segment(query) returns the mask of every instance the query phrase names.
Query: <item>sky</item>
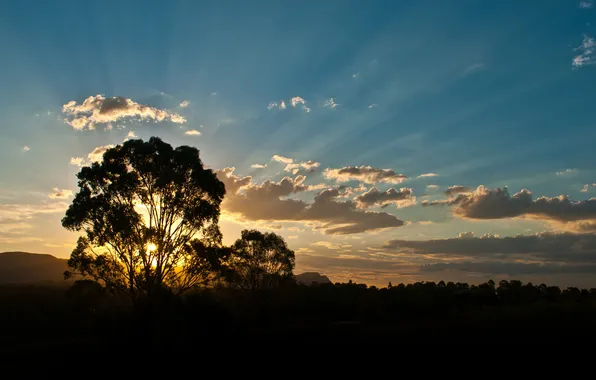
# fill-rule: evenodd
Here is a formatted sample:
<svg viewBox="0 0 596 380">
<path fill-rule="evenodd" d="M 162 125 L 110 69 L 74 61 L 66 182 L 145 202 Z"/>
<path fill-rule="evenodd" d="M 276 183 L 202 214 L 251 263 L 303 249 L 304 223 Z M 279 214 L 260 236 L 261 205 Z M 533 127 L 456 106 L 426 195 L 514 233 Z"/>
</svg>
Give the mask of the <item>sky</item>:
<svg viewBox="0 0 596 380">
<path fill-rule="evenodd" d="M 77 191 L 76 172 L 99 158 L 107 148 L 129 139 L 158 136 L 173 146 L 197 146 L 204 164 L 216 171 L 227 188 L 220 225 L 227 245 L 233 242 L 246 227 L 281 234 L 296 254 L 296 272 L 317 271 L 335 280 L 378 285 L 440 280 L 479 283 L 489 279 L 512 279 L 565 286 L 596 287 L 596 172 L 593 159 L 596 136 L 596 2 L 571 0 L 501 1 L 311 1 L 87 1 L 40 2 L 23 0 L 1 3 L 0 14 L 0 252 L 19 250 L 68 257 L 78 235 L 62 228 L 60 221 Z"/>
</svg>

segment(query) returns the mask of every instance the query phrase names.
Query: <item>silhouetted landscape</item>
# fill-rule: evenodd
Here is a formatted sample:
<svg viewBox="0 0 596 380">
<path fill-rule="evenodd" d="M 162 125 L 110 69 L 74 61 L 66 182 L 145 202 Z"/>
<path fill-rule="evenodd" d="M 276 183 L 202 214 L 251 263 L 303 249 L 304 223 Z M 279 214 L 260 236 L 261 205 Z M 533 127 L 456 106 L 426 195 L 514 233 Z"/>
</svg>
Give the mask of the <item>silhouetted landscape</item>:
<svg viewBox="0 0 596 380">
<path fill-rule="evenodd" d="M 383 288 L 354 283 L 334 283 L 322 273 L 310 272 L 294 275 L 295 254 L 282 237 L 272 232 L 245 229 L 232 245 L 224 245 L 219 227 L 220 206 L 227 189 L 211 169 L 204 168 L 196 148 L 185 146 L 175 148 L 153 136 L 149 141 L 129 140 L 105 151 L 102 161 L 83 167 L 77 176 L 80 189 L 62 220 L 63 227 L 81 234 L 68 261 L 50 255 L 13 252 L 0 253 L 0 324 L 3 351 L 26 352 L 49 349 L 118 352 L 136 347 L 158 351 L 192 349 L 204 338 L 219 339 L 282 337 L 296 341 L 329 338 L 393 338 L 400 342 L 423 343 L 434 342 L 467 343 L 546 341 L 568 337 L 588 337 L 596 334 L 596 289 L 561 288 L 544 284 L 536 285 L 515 280 L 477 284 L 434 282 L 388 285 Z"/>
</svg>

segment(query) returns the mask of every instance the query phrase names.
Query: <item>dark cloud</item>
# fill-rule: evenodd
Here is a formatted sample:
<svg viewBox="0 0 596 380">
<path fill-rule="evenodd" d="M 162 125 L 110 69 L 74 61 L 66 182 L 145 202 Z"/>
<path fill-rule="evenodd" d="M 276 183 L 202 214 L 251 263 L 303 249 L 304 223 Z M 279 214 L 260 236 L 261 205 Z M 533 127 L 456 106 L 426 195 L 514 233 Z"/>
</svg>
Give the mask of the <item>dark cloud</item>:
<svg viewBox="0 0 596 380">
<path fill-rule="evenodd" d="M 473 191 L 471 188 L 465 186 L 459 185 L 455 185 L 447 188 L 444 192 L 446 194 L 450 196 L 452 195 L 465 193 L 469 193 Z"/>
<path fill-rule="evenodd" d="M 319 228 L 328 234 L 350 234 L 402 226 L 404 222 L 389 214 L 382 212 L 365 211 L 358 208 L 356 203 L 352 201 L 337 201 L 341 196 L 339 189 L 326 189 L 317 194 L 311 204 L 302 200 L 284 198 L 295 193 L 308 190 L 310 186 L 302 185 L 306 177 L 298 176 L 294 179 L 287 177 L 278 182 L 266 181 L 261 184 L 252 184 L 252 177 L 240 177 L 233 174 L 234 168 L 227 168 L 217 172 L 218 176 L 226 186 L 227 192 L 223 205 L 224 211 L 239 214 L 245 219 L 256 221 L 297 221 L 317 223 Z"/>
<path fill-rule="evenodd" d="M 427 202 L 422 202 L 423 206 L 450 205 L 455 206 L 453 210 L 454 215 L 469 219 L 495 219 L 519 217 L 528 217 L 563 223 L 596 219 L 596 198 L 582 201 L 573 201 L 566 195 L 561 195 L 557 197 L 541 197 L 535 200 L 532 199 L 532 194 L 529 190 L 523 189 L 514 195 L 510 195 L 507 188 L 500 188 L 490 189 L 480 185 L 474 192 L 467 194 L 459 194 L 456 198 Z"/>
<path fill-rule="evenodd" d="M 553 233 L 544 232 L 533 235 L 520 235 L 504 238 L 489 234 L 477 237 L 472 233 L 461 233 L 458 237 L 454 238 L 423 240 L 404 240 L 396 239 L 388 241 L 383 247 L 398 252 L 406 252 L 416 254 L 467 257 L 498 258 L 506 258 L 513 255 L 523 255 L 526 259 L 531 258 L 542 261 L 567 262 L 596 262 L 596 234 Z"/>
<path fill-rule="evenodd" d="M 362 194 L 355 197 L 354 199 L 360 208 L 368 208 L 377 206 L 384 207 L 390 204 L 394 204 L 398 207 L 415 204 L 415 198 L 412 196 L 413 190 L 409 188 L 402 188 L 398 190 L 391 188 L 383 192 L 374 187 Z"/>
<path fill-rule="evenodd" d="M 326 178 L 333 179 L 339 182 L 345 182 L 353 180 L 371 184 L 380 183 L 398 184 L 403 182 L 408 179 L 405 175 L 397 173 L 390 169 L 386 169 L 374 168 L 370 166 L 348 166 L 337 169 L 326 169 L 323 174 Z"/>
</svg>

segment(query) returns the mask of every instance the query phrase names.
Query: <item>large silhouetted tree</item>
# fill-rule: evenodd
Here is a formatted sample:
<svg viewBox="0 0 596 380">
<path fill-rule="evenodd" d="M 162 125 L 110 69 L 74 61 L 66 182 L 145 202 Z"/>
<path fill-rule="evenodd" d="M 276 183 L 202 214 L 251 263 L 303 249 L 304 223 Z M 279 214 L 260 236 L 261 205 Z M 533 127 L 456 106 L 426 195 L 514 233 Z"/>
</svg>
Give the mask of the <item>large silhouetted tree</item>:
<svg viewBox="0 0 596 380">
<path fill-rule="evenodd" d="M 239 239 L 231 246 L 231 255 L 229 262 L 232 284 L 246 290 L 253 290 L 277 286 L 283 281 L 291 278 L 295 262 L 294 251 L 290 250 L 282 237 L 274 233 L 265 233 L 255 230 L 243 230 Z"/>
<path fill-rule="evenodd" d="M 81 169 L 77 176 L 79 189 L 61 224 L 69 230 L 82 231 L 86 235 L 81 237 L 68 262 L 71 272 L 65 272 L 66 276 L 77 274 L 90 277 L 110 288 L 129 292 L 134 295 L 151 295 L 164 287 L 179 292 L 189 289 L 208 278 L 216 256 L 221 248 L 221 234 L 218 227 L 220 205 L 225 194 L 225 187 L 212 170 L 204 168 L 197 149 L 189 146 L 180 146 L 176 148 L 153 136 L 149 141 L 130 140 L 105 152 L 102 161 Z"/>
</svg>

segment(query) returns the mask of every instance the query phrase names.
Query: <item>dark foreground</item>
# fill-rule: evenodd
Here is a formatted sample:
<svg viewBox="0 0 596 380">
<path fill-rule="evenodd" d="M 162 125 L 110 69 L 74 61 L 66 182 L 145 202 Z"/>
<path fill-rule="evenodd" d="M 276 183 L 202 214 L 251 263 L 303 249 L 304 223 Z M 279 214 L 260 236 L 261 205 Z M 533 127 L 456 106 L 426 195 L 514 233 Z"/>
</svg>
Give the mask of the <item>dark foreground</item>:
<svg viewBox="0 0 596 380">
<path fill-rule="evenodd" d="M 332 341 L 363 339 L 385 340 L 401 344 L 456 343 L 551 343 L 564 340 L 592 341 L 596 336 L 596 291 L 527 285 L 512 281 L 495 287 L 488 284 L 470 288 L 463 284 L 446 284 L 423 283 L 386 289 L 368 288 L 363 285 L 345 284 L 311 286 L 292 286 L 272 291 L 245 293 L 222 290 L 200 291 L 181 298 L 165 295 L 154 303 L 133 308 L 126 298 L 105 295 L 96 286 L 82 286 L 75 289 L 62 286 L 0 286 L 0 352 L 43 352 L 49 350 L 104 351 L 123 352 L 137 346 L 152 350 L 201 349 L 206 342 L 231 341 L 238 339 L 289 339 L 294 342 L 302 341 L 323 347 Z"/>
</svg>

